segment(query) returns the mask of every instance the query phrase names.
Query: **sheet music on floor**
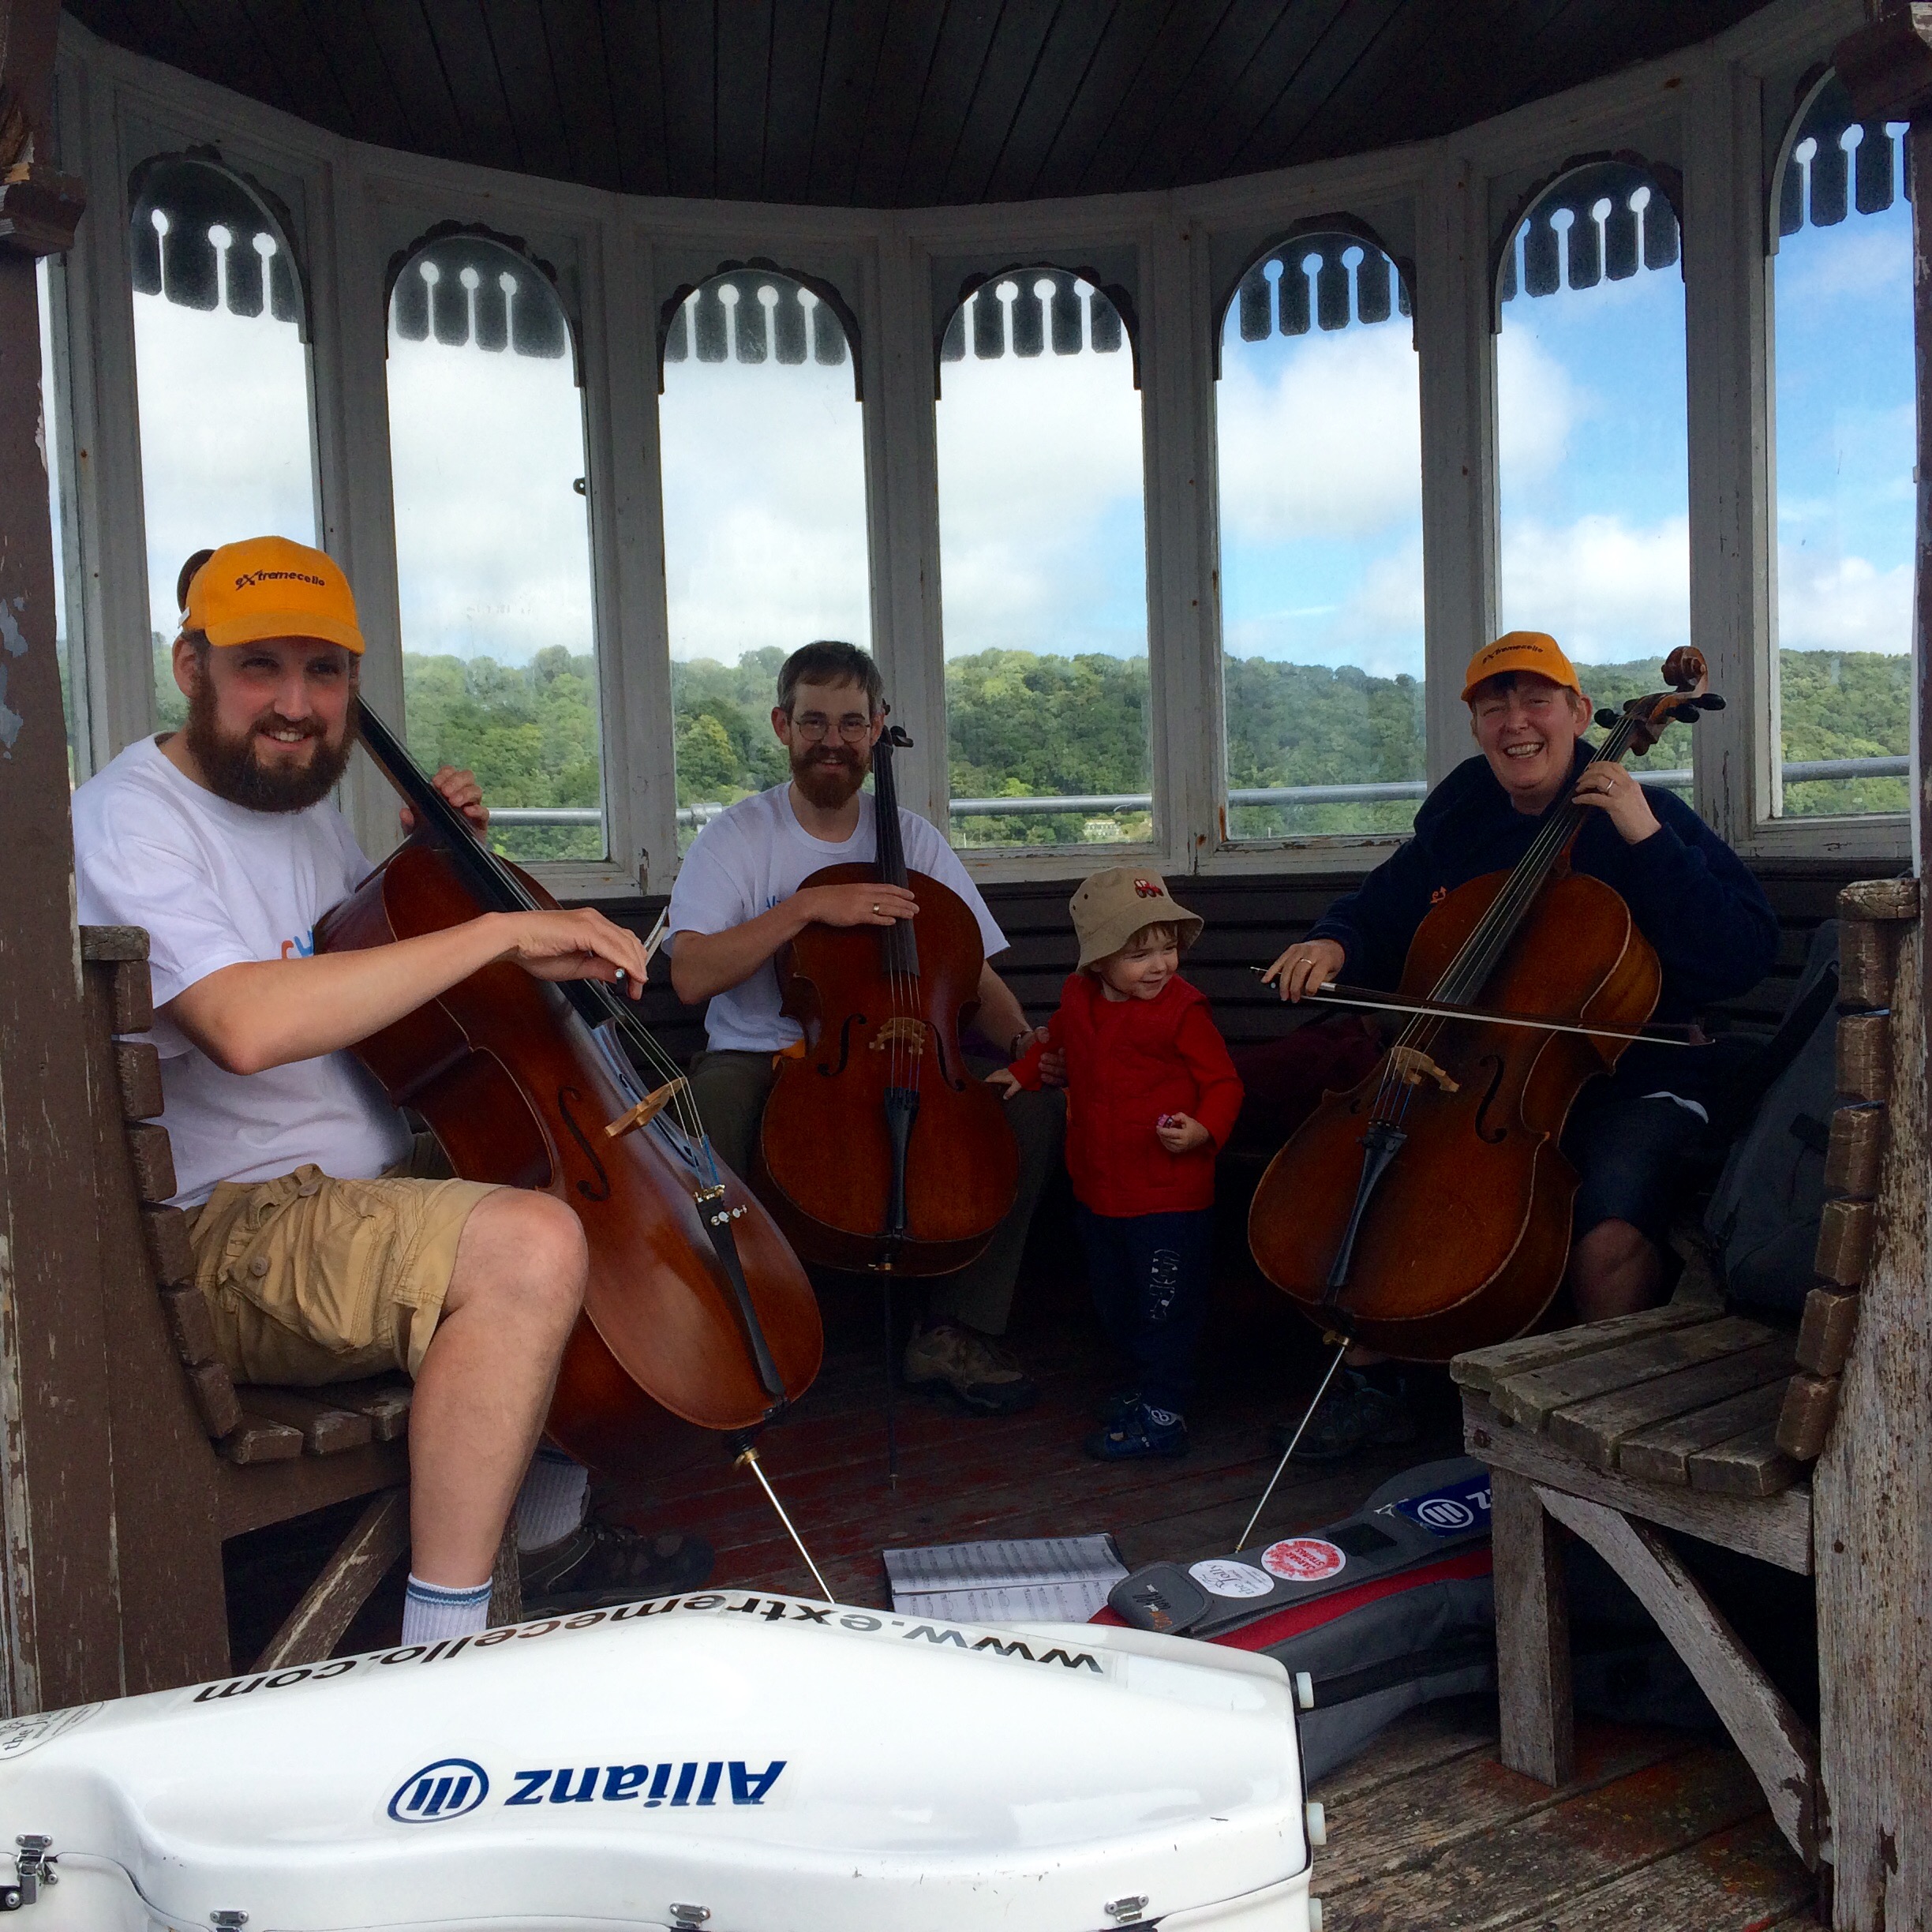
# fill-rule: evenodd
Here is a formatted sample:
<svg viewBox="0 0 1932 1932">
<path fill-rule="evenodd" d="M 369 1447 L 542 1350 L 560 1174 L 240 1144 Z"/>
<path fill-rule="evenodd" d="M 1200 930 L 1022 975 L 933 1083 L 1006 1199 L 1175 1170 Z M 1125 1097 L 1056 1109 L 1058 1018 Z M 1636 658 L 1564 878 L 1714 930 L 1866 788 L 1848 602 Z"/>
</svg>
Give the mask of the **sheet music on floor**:
<svg viewBox="0 0 1932 1932">
<path fill-rule="evenodd" d="M 882 1552 L 895 1611 L 968 1622 L 1013 1620 L 1087 1621 L 1106 1604 L 1110 1589 L 1128 1573 L 1112 1535 L 1103 1533 L 1081 1537 L 999 1540 L 886 1550 Z"/>
</svg>

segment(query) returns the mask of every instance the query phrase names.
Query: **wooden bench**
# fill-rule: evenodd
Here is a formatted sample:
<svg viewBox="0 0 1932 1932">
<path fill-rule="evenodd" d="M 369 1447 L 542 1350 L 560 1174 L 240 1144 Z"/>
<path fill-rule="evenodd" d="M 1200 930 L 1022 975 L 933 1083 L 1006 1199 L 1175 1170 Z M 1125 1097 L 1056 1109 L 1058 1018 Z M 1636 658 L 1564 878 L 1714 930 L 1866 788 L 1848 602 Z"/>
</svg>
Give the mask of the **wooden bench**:
<svg viewBox="0 0 1932 1932">
<path fill-rule="evenodd" d="M 1671 1530 L 1811 1576 L 1814 1525 L 1808 1467 L 1825 1445 L 1855 1327 L 1859 1288 L 1871 1254 L 1890 1061 L 1889 1010 L 1897 934 L 1919 909 L 1915 881 L 1852 884 L 1841 892 L 1838 1088 L 1825 1165 L 1828 1197 L 1814 1264 L 1818 1277 L 1796 1332 L 1726 1314 L 1711 1280 L 1693 1268 L 1668 1307 L 1469 1353 L 1451 1365 L 1462 1396 L 1466 1445 L 1491 1467 L 1503 1762 L 1554 1786 L 1573 1769 L 1571 1662 L 1559 1547 L 1562 1529 L 1590 1542 L 1648 1608 L 1703 1689 L 1759 1779 L 1779 1825 L 1811 1868 L 1829 1855 L 1829 1812 L 1821 1787 L 1819 1741 L 1753 1658 L 1661 1533 Z"/>
<path fill-rule="evenodd" d="M 101 1230 L 110 1260 L 110 1400 L 116 1522 L 131 1692 L 227 1675 L 238 1663 L 230 1656 L 221 1545 L 230 1538 L 358 1498 L 369 1499 L 359 1518 L 252 1667 L 265 1670 L 318 1661 L 330 1653 L 377 1583 L 408 1548 L 408 1379 L 399 1375 L 310 1390 L 235 1385 L 217 1356 L 209 1311 L 195 1282 L 187 1213 L 166 1204 L 177 1189 L 156 1048 L 140 1038 L 153 1024 L 146 933 L 136 927 L 81 928 Z M 519 1608 L 514 1538 L 507 1536 L 492 1604 L 492 1622 L 515 1621 Z"/>
</svg>

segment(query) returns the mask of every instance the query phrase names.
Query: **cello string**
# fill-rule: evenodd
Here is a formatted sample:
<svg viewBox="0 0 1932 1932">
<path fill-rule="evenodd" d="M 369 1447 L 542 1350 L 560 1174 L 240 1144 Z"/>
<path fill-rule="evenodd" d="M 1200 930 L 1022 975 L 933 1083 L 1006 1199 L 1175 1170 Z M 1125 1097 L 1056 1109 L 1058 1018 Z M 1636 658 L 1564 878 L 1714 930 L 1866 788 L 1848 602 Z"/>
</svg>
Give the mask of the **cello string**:
<svg viewBox="0 0 1932 1932">
<path fill-rule="evenodd" d="M 1430 997 L 1463 1004 L 1477 998 L 1530 902 L 1540 889 L 1558 852 L 1567 844 L 1586 809 L 1574 803 L 1574 779 L 1563 807 L 1545 822 L 1503 886 L 1439 978 Z M 1621 762 L 1638 723 L 1636 714 L 1626 712 L 1587 762 Z M 1376 1108 L 1376 1118 L 1386 1118 L 1384 1103 L 1391 1077 L 1395 1077 L 1397 1091 L 1392 1125 L 1402 1125 L 1417 1088 L 1395 1076 L 1395 1058 L 1391 1054 Z M 1432 1017 L 1406 1028 L 1397 1044 L 1427 1052 L 1440 1037 L 1447 1017 Z"/>
</svg>

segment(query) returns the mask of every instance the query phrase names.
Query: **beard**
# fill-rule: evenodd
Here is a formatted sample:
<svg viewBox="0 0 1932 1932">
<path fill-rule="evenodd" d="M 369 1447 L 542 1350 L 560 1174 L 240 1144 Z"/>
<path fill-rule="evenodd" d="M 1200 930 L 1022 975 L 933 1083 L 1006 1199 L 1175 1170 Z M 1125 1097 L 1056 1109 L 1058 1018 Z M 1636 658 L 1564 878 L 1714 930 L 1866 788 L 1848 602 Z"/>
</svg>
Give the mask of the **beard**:
<svg viewBox="0 0 1932 1932">
<path fill-rule="evenodd" d="M 860 788 L 870 769 L 870 750 L 860 752 L 843 744 L 823 743 L 795 745 L 791 752 L 792 780 L 810 803 L 822 810 L 836 810 L 847 803 Z"/>
<path fill-rule="evenodd" d="M 341 742 L 332 747 L 327 743 L 324 728 L 313 721 L 284 720 L 271 707 L 259 714 L 238 737 L 226 734 L 219 724 L 212 680 L 204 672 L 195 682 L 184 732 L 185 740 L 211 790 L 221 798 L 245 809 L 272 814 L 301 812 L 323 799 L 339 781 L 357 741 L 358 701 L 352 695 Z M 275 728 L 301 730 L 317 742 L 306 765 L 265 765 L 258 756 L 256 742 Z"/>
</svg>

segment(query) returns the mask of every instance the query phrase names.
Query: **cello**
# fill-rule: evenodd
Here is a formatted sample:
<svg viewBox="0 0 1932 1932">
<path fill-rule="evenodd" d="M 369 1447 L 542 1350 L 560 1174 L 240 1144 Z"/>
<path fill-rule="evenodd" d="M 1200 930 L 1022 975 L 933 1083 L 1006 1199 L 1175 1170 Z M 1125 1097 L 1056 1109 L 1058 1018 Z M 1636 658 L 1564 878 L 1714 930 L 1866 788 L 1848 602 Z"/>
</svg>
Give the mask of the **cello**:
<svg viewBox="0 0 1932 1932">
<path fill-rule="evenodd" d="M 1410 945 L 1395 1009 L 1411 1017 L 1375 1067 L 1349 1092 L 1328 1092 L 1266 1170 L 1249 1212 L 1250 1248 L 1262 1272 L 1324 1329 L 1401 1359 L 1433 1363 L 1525 1332 L 1542 1316 L 1561 1284 L 1568 1260 L 1571 1209 L 1579 1178 L 1557 1144 L 1576 1095 L 1586 1080 L 1608 1073 L 1650 1018 L 1661 985 L 1658 959 L 1619 895 L 1600 881 L 1569 871 L 1568 854 L 1586 812 L 1565 792 L 1514 869 L 1469 880 L 1430 909 Z M 1701 653 L 1683 646 L 1664 663 L 1666 689 L 1597 716 L 1609 731 L 1592 762 L 1648 752 L 1670 724 L 1717 707 Z"/>
<path fill-rule="evenodd" d="M 754 1177 L 799 1253 L 827 1267 L 913 1276 L 945 1275 L 964 1267 L 983 1251 L 1018 1193 L 1019 1151 L 998 1094 L 965 1067 L 958 1031 L 974 1009 L 985 955 L 977 921 L 964 900 L 937 878 L 908 870 L 897 803 L 893 754 L 912 743 L 901 728 L 887 727 L 873 747 L 876 862 L 823 867 L 800 889 L 874 881 L 910 889 L 920 905 L 918 918 L 882 928 L 810 927 L 796 938 L 780 970 L 784 1011 L 803 1028 L 804 1054 L 784 1058 L 764 1110 Z"/>
<path fill-rule="evenodd" d="M 363 1042 L 354 1050 L 393 1101 L 425 1116 L 460 1178 L 540 1189 L 567 1204 L 582 1224 L 590 1258 L 585 1301 L 560 1366 L 545 1432 L 580 1462 L 611 1474 L 643 1473 L 672 1416 L 710 1431 L 747 1432 L 773 1419 L 811 1383 L 823 1352 L 818 1307 L 799 1263 L 762 1205 L 713 1153 L 681 1076 L 621 994 L 599 980 L 542 982 L 507 960 L 494 962 Z M 365 705 L 360 741 L 416 814 L 410 837 L 316 926 L 320 951 L 376 946 L 466 922 L 485 912 L 554 909 L 557 902 L 528 874 L 490 850 Z M 657 1084 L 647 1089 L 632 1056 Z"/>
</svg>

